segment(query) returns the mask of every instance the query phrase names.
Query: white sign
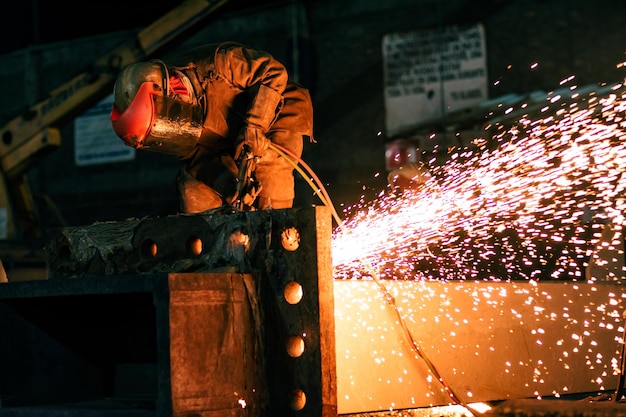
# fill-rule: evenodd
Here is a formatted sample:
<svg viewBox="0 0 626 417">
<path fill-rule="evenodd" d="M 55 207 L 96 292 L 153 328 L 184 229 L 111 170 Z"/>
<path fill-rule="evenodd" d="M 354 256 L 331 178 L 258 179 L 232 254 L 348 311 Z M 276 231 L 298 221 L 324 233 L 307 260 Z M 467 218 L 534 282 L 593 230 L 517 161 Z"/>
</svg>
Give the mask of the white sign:
<svg viewBox="0 0 626 417">
<path fill-rule="evenodd" d="M 102 100 L 94 106 L 75 119 L 74 124 L 75 158 L 76 165 L 81 166 L 132 160 L 135 158 L 135 149 L 126 145 L 114 132 L 110 120 L 110 114 L 113 103 L 113 93 Z"/>
<path fill-rule="evenodd" d="M 479 24 L 466 28 L 449 27 L 439 30 L 389 34 L 383 37 L 384 89 L 387 135 L 391 137 L 409 129 L 418 127 L 428 121 L 438 119 L 450 112 L 473 106 L 487 99 L 488 91 L 485 38 L 483 26 Z"/>
</svg>

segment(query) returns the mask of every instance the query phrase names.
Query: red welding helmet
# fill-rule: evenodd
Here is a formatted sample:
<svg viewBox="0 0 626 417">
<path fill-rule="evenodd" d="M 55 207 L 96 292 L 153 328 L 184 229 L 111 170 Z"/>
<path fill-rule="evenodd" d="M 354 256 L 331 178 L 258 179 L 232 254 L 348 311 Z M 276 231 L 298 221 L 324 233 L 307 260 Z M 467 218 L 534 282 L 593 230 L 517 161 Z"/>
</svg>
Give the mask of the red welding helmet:
<svg viewBox="0 0 626 417">
<path fill-rule="evenodd" d="M 170 73 L 163 62 L 145 62 L 128 65 L 119 74 L 114 87 L 114 102 L 110 117 L 114 131 L 127 145 L 139 149 L 145 149 L 182 157 L 193 150 L 202 132 L 202 110 L 191 98 L 193 94 L 182 95 L 170 88 Z M 181 73 L 172 76 L 183 76 Z M 166 90 L 171 94 L 163 94 Z"/>
</svg>

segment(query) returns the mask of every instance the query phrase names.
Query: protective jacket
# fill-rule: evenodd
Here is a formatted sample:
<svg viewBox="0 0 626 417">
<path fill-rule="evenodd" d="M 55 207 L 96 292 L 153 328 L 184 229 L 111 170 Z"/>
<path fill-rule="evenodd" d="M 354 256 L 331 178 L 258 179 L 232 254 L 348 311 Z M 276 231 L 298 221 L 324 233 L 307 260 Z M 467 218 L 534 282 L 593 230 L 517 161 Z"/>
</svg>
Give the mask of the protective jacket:
<svg viewBox="0 0 626 417">
<path fill-rule="evenodd" d="M 297 83 L 289 80 L 286 68 L 268 53 L 250 48 L 233 42 L 200 46 L 165 62 L 172 70 L 182 72 L 191 82 L 197 101 L 202 107 L 204 118 L 202 133 L 194 150 L 180 159 L 186 164 L 178 179 L 183 211 L 197 212 L 217 207 L 233 195 L 237 172 L 235 161 L 238 144 L 241 140 L 242 132 L 265 135 L 270 141 L 286 149 L 297 157 L 301 156 L 305 139 L 313 141 L 313 111 L 309 91 Z M 272 149 L 264 149 L 257 160 L 255 175 L 261 186 L 258 201 L 259 209 L 292 207 L 294 196 L 294 166 Z"/>
</svg>

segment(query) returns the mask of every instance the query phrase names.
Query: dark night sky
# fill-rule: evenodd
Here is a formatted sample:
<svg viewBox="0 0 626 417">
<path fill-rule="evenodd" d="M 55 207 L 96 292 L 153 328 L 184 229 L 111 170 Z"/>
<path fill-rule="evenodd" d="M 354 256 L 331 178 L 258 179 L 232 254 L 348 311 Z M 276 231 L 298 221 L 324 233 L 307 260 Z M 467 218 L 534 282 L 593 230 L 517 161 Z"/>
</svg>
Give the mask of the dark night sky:
<svg viewBox="0 0 626 417">
<path fill-rule="evenodd" d="M 35 0 L 15 0 L 3 6 L 5 22 L 0 28 L 0 32 L 3 40 L 0 44 L 0 55 L 36 45 L 58 42 L 123 30 L 139 28 L 147 26 L 183 2 L 174 0 L 135 1 L 131 0 L 109 0 L 105 2 L 95 2 L 78 6 L 71 2 L 66 2 Z M 231 0 L 220 7 L 220 12 L 242 9 L 255 3 L 248 0 Z M 257 0 L 256 5 L 261 3 Z"/>
</svg>

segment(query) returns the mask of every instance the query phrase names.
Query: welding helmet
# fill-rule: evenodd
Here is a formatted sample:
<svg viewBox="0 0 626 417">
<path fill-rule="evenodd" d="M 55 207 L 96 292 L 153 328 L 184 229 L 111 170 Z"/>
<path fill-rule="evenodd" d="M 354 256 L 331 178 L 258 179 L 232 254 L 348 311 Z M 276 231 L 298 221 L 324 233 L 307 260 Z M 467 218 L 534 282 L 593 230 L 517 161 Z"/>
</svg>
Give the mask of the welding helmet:
<svg viewBox="0 0 626 417">
<path fill-rule="evenodd" d="M 162 61 L 151 61 L 132 64 L 122 69 L 116 80 L 114 88 L 114 102 L 110 117 L 114 131 L 127 145 L 139 149 L 150 150 L 182 157 L 190 153 L 195 147 L 202 131 L 203 112 L 201 107 L 197 104 L 190 81 L 179 71 L 170 71 Z M 173 83 L 177 88 L 171 88 Z"/>
</svg>

